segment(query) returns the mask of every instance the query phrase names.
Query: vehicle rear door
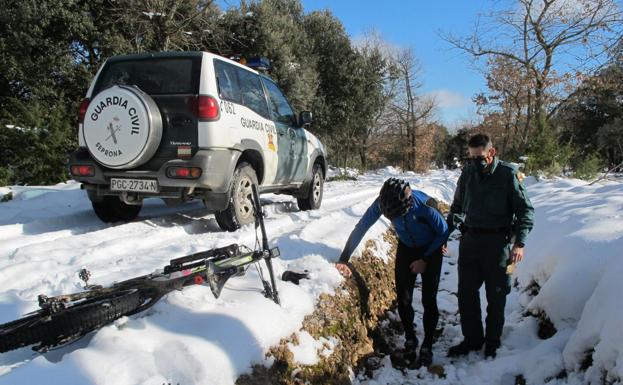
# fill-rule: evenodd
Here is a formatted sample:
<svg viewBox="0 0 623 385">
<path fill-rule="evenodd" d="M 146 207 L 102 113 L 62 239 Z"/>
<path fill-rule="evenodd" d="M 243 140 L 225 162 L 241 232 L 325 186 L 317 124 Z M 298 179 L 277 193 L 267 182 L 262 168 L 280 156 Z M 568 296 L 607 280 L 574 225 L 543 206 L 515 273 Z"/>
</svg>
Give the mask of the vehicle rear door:
<svg viewBox="0 0 623 385">
<path fill-rule="evenodd" d="M 157 151 L 152 159 L 138 168 L 145 170 L 157 170 L 165 162 L 178 157 L 178 148 L 183 148 L 186 155 L 189 147 L 192 157 L 198 149 L 198 122 L 196 113 L 201 63 L 201 55 L 188 54 L 188 56 L 123 57 L 108 61 L 96 83 L 93 95 L 100 91 L 115 85 L 124 85 L 135 86 L 152 97 L 159 109 L 162 119 L 162 138 Z"/>
</svg>

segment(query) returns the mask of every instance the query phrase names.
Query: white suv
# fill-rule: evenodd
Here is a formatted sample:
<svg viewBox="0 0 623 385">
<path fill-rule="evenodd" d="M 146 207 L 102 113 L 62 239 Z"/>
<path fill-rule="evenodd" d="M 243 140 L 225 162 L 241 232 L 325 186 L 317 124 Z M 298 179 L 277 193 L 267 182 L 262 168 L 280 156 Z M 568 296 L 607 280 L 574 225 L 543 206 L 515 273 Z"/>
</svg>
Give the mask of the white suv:
<svg viewBox="0 0 623 385">
<path fill-rule="evenodd" d="M 170 205 L 193 199 L 202 199 L 207 207 L 215 212 L 217 221 L 222 229 L 230 231 L 253 221 L 251 198 L 251 184 L 257 184 L 262 192 L 280 193 L 295 196 L 301 210 L 317 209 L 321 204 L 326 167 L 326 155 L 322 143 L 304 128 L 311 123 L 311 112 L 303 111 L 297 116 L 276 84 L 268 77 L 240 63 L 206 52 L 185 52 L 129 55 L 114 57 L 106 61 L 95 77 L 80 108 L 79 131 L 79 148 L 70 156 L 69 167 L 72 178 L 81 182 L 99 218 L 105 222 L 130 221 L 138 215 L 144 198 L 159 197 Z"/>
</svg>

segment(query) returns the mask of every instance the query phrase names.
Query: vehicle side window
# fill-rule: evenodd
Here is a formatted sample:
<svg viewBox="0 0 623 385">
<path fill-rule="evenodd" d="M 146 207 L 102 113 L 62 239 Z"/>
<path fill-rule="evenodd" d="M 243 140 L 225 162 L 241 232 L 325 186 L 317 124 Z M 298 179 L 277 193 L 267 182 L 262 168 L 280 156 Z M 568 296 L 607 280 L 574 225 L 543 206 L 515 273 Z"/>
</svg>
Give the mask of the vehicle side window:
<svg viewBox="0 0 623 385">
<path fill-rule="evenodd" d="M 219 60 L 215 60 L 215 69 L 217 81 L 219 96 L 223 99 L 241 104 L 241 90 L 239 84 L 237 69 L 236 67 L 228 63 Z"/>
<path fill-rule="evenodd" d="M 269 95 L 269 102 L 270 110 L 274 119 L 279 122 L 290 125 L 294 125 L 296 121 L 294 113 L 287 100 L 275 83 L 266 79 L 262 79 Z"/>
<path fill-rule="evenodd" d="M 252 72 L 239 68 L 237 68 L 243 104 L 262 116 L 267 117 L 269 116 L 266 100 L 259 76 Z"/>
</svg>

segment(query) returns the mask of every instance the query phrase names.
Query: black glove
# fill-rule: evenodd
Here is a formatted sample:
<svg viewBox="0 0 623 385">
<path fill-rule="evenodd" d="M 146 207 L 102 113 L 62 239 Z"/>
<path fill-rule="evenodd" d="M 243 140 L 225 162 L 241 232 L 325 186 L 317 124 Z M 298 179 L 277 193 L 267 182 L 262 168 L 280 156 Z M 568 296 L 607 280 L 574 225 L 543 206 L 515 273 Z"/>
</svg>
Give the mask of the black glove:
<svg viewBox="0 0 623 385">
<path fill-rule="evenodd" d="M 293 283 L 297 285 L 299 285 L 299 281 L 302 279 L 309 279 L 309 275 L 307 271 L 303 273 L 299 273 L 287 270 L 282 274 L 281 280 L 282 278 L 282 281 L 288 281 Z"/>
</svg>

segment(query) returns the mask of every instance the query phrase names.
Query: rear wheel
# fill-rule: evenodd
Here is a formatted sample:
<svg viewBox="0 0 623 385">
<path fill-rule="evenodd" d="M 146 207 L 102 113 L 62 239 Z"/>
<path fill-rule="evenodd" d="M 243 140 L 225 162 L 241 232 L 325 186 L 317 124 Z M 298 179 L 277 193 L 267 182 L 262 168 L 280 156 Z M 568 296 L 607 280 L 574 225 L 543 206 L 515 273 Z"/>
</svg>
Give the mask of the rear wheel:
<svg viewBox="0 0 623 385">
<path fill-rule="evenodd" d="M 305 197 L 296 199 L 299 209 L 304 211 L 308 210 L 312 210 L 319 209 L 322 201 L 324 180 L 322 168 L 317 162 L 313 167 L 312 174 L 312 183 L 309 189 L 308 195 Z"/>
<path fill-rule="evenodd" d="M 138 215 L 143 205 L 129 205 L 123 202 L 117 196 L 105 196 L 99 201 L 92 201 L 92 205 L 95 213 L 99 219 L 106 223 L 119 222 L 126 222 L 134 220 Z"/>
<path fill-rule="evenodd" d="M 229 194 L 229 201 L 228 206 L 225 210 L 217 212 L 215 215 L 217 222 L 221 228 L 226 231 L 234 231 L 242 226 L 255 222 L 252 194 L 252 185 L 258 185 L 256 173 L 250 164 L 243 162 L 237 165 L 233 176 Z"/>
<path fill-rule="evenodd" d="M 35 350 L 44 350 L 76 340 L 89 332 L 99 328 L 125 315 L 129 315 L 142 305 L 141 295 L 138 290 L 133 289 L 94 298 L 52 314 L 35 314 L 0 326 L 0 353 L 36 344 Z"/>
</svg>

